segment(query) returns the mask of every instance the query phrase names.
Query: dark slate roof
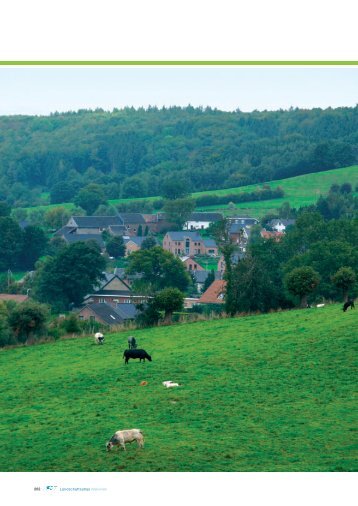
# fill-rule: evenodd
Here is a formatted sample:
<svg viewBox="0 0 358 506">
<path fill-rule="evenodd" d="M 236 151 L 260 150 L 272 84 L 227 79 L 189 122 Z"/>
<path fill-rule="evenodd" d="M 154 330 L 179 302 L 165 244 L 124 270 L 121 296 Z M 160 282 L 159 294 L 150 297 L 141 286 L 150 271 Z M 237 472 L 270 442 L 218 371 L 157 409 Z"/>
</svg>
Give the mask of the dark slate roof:
<svg viewBox="0 0 358 506">
<path fill-rule="evenodd" d="M 142 273 L 126 274 L 125 272 L 125 268 L 115 268 L 114 271 L 114 275 L 116 275 L 123 280 L 127 279 L 128 280 L 142 279 L 143 275 Z"/>
<path fill-rule="evenodd" d="M 206 248 L 207 247 L 217 247 L 217 245 L 214 239 L 210 239 L 210 238 L 208 239 L 204 239 L 203 242 Z"/>
<path fill-rule="evenodd" d="M 116 309 L 108 304 L 103 303 L 97 304 L 99 303 L 95 303 L 84 306 L 90 309 L 104 322 L 109 325 L 117 325 L 122 323 L 124 319 L 116 310 Z"/>
<path fill-rule="evenodd" d="M 143 244 L 142 243 L 146 238 L 147 237 L 139 236 L 131 236 L 133 237 L 129 237 L 125 239 L 124 238 L 124 243 L 126 244 L 131 241 L 138 245 L 139 247 Z"/>
<path fill-rule="evenodd" d="M 119 215 L 122 220 L 123 224 L 144 224 L 146 223 L 144 218 L 142 214 L 138 213 L 120 213 Z"/>
<path fill-rule="evenodd" d="M 194 271 L 188 271 L 193 275 L 196 282 L 197 283 L 205 283 L 206 280 L 210 272 L 211 271 L 206 270 L 202 271 L 196 270 L 192 270 Z M 214 271 L 216 281 L 217 279 L 221 279 L 222 275 L 221 272 L 217 271 Z"/>
<path fill-rule="evenodd" d="M 64 240 L 70 244 L 83 241 L 84 242 L 90 241 L 90 240 L 94 241 L 99 245 L 101 249 L 105 249 L 105 244 L 101 235 L 102 234 L 75 234 L 72 233 L 68 234 L 63 234 Z"/>
<path fill-rule="evenodd" d="M 198 241 L 202 240 L 202 238 L 198 232 L 194 231 L 171 231 L 167 233 L 170 236 L 171 240 L 182 241 L 186 239 L 186 238 L 190 238 L 191 240 Z"/>
<path fill-rule="evenodd" d="M 294 225 L 296 220 L 292 219 L 273 219 L 267 224 L 271 227 L 273 227 L 281 223 L 283 225 L 286 227 L 292 225 Z"/>
<path fill-rule="evenodd" d="M 118 303 L 115 309 L 117 313 L 121 316 L 123 320 L 133 319 L 137 316 L 138 312 L 137 306 L 135 304 L 129 303 Z"/>
<path fill-rule="evenodd" d="M 241 226 L 248 226 L 257 224 L 259 220 L 258 219 L 246 216 L 236 216 L 234 217 L 230 217 L 229 220 L 232 224 L 241 224 Z"/>
<path fill-rule="evenodd" d="M 214 222 L 219 221 L 223 219 L 223 215 L 220 213 L 200 212 L 193 212 L 188 220 L 189 221 L 201 221 Z"/>
<path fill-rule="evenodd" d="M 131 294 L 132 293 L 128 290 L 105 290 L 103 286 L 100 290 L 92 292 L 93 293 L 88 296 L 114 296 L 119 295 L 130 296 Z"/>
<path fill-rule="evenodd" d="M 118 216 L 72 216 L 71 218 L 73 219 L 79 228 L 107 228 L 113 225 L 123 225 L 123 220 Z"/>
<path fill-rule="evenodd" d="M 114 235 L 118 236 L 122 236 L 126 234 L 127 228 L 126 229 L 125 225 L 111 225 L 109 228 L 110 232 Z"/>
<path fill-rule="evenodd" d="M 75 232 L 76 229 L 73 227 L 64 226 L 54 233 L 54 236 L 65 236 L 71 233 Z"/>
</svg>

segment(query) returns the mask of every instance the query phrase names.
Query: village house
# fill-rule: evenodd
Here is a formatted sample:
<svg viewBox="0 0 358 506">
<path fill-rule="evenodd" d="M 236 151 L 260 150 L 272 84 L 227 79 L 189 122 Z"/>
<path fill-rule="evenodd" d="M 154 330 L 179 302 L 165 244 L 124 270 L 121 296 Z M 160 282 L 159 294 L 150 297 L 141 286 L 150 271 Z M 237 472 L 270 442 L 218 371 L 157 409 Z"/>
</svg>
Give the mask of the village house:
<svg viewBox="0 0 358 506">
<path fill-rule="evenodd" d="M 29 297 L 27 296 L 29 295 L 15 294 L 0 293 L 0 301 L 12 301 L 17 303 L 21 303 L 27 301 Z"/>
<path fill-rule="evenodd" d="M 119 304 L 133 303 L 138 304 L 143 302 L 148 299 L 146 296 L 134 295 L 133 294 L 130 288 L 119 276 L 114 274 L 110 279 L 106 279 L 100 287 L 92 293 L 85 296 L 84 300 L 84 304 L 107 304 L 115 307 Z"/>
<path fill-rule="evenodd" d="M 245 257 L 245 253 L 240 250 L 236 250 L 231 256 L 231 261 L 232 265 L 235 265 Z M 218 266 L 218 271 L 223 275 L 226 269 L 226 266 L 224 257 L 223 255 L 219 257 Z"/>
<path fill-rule="evenodd" d="M 119 213 L 118 217 L 122 220 L 122 224 L 126 229 L 126 235 L 131 236 L 138 236 L 138 232 L 141 226 L 142 235 L 144 235 L 146 224 L 146 222 L 142 214 L 138 213 Z"/>
<path fill-rule="evenodd" d="M 232 224 L 238 224 L 242 226 L 243 227 L 251 227 L 258 224 L 259 220 L 255 218 L 246 216 L 231 216 L 233 217 L 228 217 L 228 221 Z"/>
<path fill-rule="evenodd" d="M 193 280 L 195 284 L 197 292 L 200 293 L 203 289 L 205 283 L 211 271 L 205 270 L 200 270 L 195 271 L 192 271 L 191 273 L 193 277 Z M 214 271 L 215 280 L 219 280 L 222 279 L 222 273 L 219 271 Z"/>
<path fill-rule="evenodd" d="M 223 219 L 223 215 L 220 213 L 198 212 L 193 212 L 187 222 L 185 223 L 184 228 L 186 230 L 196 230 L 207 229 L 211 224 Z"/>
<path fill-rule="evenodd" d="M 108 304 L 98 303 L 89 303 L 76 314 L 80 320 L 94 322 L 110 326 L 123 324 L 128 321 L 134 320 L 138 312 L 137 307 L 133 303 L 119 304 L 115 307 Z"/>
<path fill-rule="evenodd" d="M 201 304 L 224 304 L 224 301 L 226 285 L 227 284 L 225 280 L 215 280 L 204 293 L 203 293 L 198 302 Z"/>
<path fill-rule="evenodd" d="M 146 227 L 148 227 L 148 231 L 155 233 L 160 233 L 174 227 L 174 223 L 169 221 L 167 215 L 164 213 L 158 213 L 154 214 L 143 214 L 143 217 L 145 220 Z"/>
<path fill-rule="evenodd" d="M 260 235 L 263 239 L 267 240 L 268 239 L 273 239 L 277 242 L 279 242 L 282 238 L 284 235 L 284 233 L 283 232 L 275 231 L 269 231 L 265 229 L 263 229 L 260 231 Z"/>
<path fill-rule="evenodd" d="M 140 250 L 142 246 L 143 241 L 144 241 L 149 237 L 147 236 L 132 236 L 134 237 L 130 237 L 124 238 L 124 242 L 126 249 L 125 257 L 126 256 L 128 256 L 133 252 Z M 154 240 L 155 239 L 156 243 L 158 243 L 156 239 L 151 236 Z"/>
<path fill-rule="evenodd" d="M 218 253 L 218 247 L 213 239 L 204 239 L 195 231 L 175 231 L 171 232 L 167 232 L 163 240 L 163 249 L 168 251 L 177 256 L 187 256 L 192 257 L 196 255 L 205 255 L 216 256 Z"/>
<path fill-rule="evenodd" d="M 186 256 L 181 258 L 182 261 L 184 266 L 185 266 L 186 270 L 191 271 L 204 271 L 204 268 L 192 258 L 188 256 Z"/>
<path fill-rule="evenodd" d="M 280 232 L 285 232 L 287 227 L 292 226 L 294 225 L 296 220 L 292 219 L 274 219 L 267 223 L 268 227 L 275 231 Z"/>
</svg>

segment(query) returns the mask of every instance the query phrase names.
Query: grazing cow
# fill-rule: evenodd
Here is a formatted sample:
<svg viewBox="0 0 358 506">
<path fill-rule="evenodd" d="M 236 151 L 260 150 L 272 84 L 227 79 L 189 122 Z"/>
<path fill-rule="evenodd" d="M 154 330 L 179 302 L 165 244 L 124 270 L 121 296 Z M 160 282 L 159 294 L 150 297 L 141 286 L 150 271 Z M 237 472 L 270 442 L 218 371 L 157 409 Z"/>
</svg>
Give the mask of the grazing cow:
<svg viewBox="0 0 358 506">
<path fill-rule="evenodd" d="M 129 350 L 125 350 L 123 356 L 124 359 L 125 357 L 125 364 L 127 364 L 130 358 L 135 359 L 139 358 L 141 363 L 142 359 L 145 363 L 145 359 L 152 361 L 151 357 L 145 350 L 141 349 L 134 349 Z"/>
<path fill-rule="evenodd" d="M 126 450 L 125 444 L 134 442 L 132 441 L 137 441 L 138 447 L 143 449 L 144 445 L 144 438 L 141 429 L 131 429 L 129 430 L 124 430 L 115 432 L 111 439 L 106 444 L 107 451 L 110 451 L 114 446 L 118 446 L 122 447 L 125 452 Z"/>
<path fill-rule="evenodd" d="M 103 344 L 104 340 L 104 337 L 102 333 L 98 332 L 95 335 L 95 342 L 98 344 Z"/>
<path fill-rule="evenodd" d="M 135 349 L 137 348 L 137 344 L 136 340 L 134 336 L 129 336 L 128 339 L 128 345 L 129 349 Z"/>
<path fill-rule="evenodd" d="M 354 307 L 355 309 L 354 301 L 352 300 L 348 300 L 348 301 L 344 303 L 343 309 L 344 313 L 350 306 L 352 310 Z"/>
</svg>

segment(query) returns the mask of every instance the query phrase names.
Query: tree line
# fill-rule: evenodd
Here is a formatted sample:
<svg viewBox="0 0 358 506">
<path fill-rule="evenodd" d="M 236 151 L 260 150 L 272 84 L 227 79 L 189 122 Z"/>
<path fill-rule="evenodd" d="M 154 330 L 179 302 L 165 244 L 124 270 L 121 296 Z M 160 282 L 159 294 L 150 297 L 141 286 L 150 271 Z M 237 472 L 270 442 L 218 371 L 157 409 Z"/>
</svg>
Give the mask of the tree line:
<svg viewBox="0 0 358 506">
<path fill-rule="evenodd" d="M 16 207 L 25 207 L 45 202 L 39 196 L 43 191 L 51 203 L 75 202 L 82 207 L 81 202 L 88 202 L 88 191 L 97 193 L 96 207 L 108 199 L 142 197 L 165 194 L 172 181 L 181 182 L 190 192 L 235 187 L 351 165 L 357 162 L 358 107 L 348 108 L 303 110 L 298 108 L 285 111 L 226 112 L 208 108 L 180 107 L 139 109 L 129 108 L 107 112 L 102 110 L 65 113 L 34 117 L 22 116 L 0 116 L 0 199 Z"/>
</svg>

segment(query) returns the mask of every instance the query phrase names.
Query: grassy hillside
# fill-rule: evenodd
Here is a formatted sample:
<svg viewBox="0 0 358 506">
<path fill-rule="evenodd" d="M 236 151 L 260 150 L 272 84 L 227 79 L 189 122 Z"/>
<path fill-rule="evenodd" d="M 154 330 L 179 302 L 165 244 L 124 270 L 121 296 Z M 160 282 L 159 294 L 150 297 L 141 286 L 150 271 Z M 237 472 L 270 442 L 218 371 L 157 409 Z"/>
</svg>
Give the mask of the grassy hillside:
<svg viewBox="0 0 358 506">
<path fill-rule="evenodd" d="M 235 206 L 241 214 L 249 214 L 255 217 L 260 217 L 280 207 L 282 203 L 288 201 L 292 207 L 299 207 L 309 205 L 316 202 L 319 196 L 327 194 L 331 185 L 335 183 L 342 185 L 345 182 L 350 182 L 354 188 L 358 183 L 358 165 L 320 172 L 279 180 L 271 181 L 266 184 L 273 188 L 280 186 L 284 189 L 285 194 L 284 198 L 262 201 L 241 203 Z M 251 192 L 261 188 L 263 184 L 256 184 L 246 186 L 193 193 L 193 198 L 213 194 L 222 196 L 224 195 Z M 73 203 L 64 203 L 62 204 L 44 205 L 28 208 L 26 210 L 40 209 L 45 211 L 57 207 L 64 207 L 70 211 L 76 207 Z M 217 210 L 227 215 L 227 205 L 198 207 L 198 210 L 205 211 Z M 113 205 L 135 201 L 140 202 L 144 198 L 134 198 L 132 199 L 115 199 L 107 201 Z M 151 201 L 157 200 L 160 197 L 148 197 L 144 200 Z M 48 198 L 48 193 L 41 195 L 44 199 Z"/>
<path fill-rule="evenodd" d="M 150 329 L 135 332 L 139 345 L 153 355 L 153 363 L 132 361 L 125 367 L 122 357 L 128 333 L 108 335 L 104 347 L 94 345 L 89 338 L 63 340 L 55 343 L 4 350 L 0 352 L 1 392 L 0 471 L 347 471 L 358 470 L 352 453 L 356 426 L 354 412 L 354 390 L 356 374 L 354 356 L 354 327 L 358 311 L 343 313 L 339 304 L 327 307 Z M 141 428 L 145 435 L 145 448 L 141 451 L 129 444 L 127 452 L 105 452 L 105 444 L 115 431 L 123 428 Z M 167 390 L 161 385 L 164 380 L 178 381 L 183 387 Z M 148 381 L 148 386 L 139 386 L 142 380 Z"/>
<path fill-rule="evenodd" d="M 317 201 L 320 195 L 326 195 L 331 185 L 336 183 L 340 185 L 346 182 L 351 183 L 354 189 L 358 183 L 358 165 L 349 167 L 304 175 L 286 179 L 273 181 L 265 183 L 272 188 L 279 186 L 283 188 L 285 193 L 284 197 L 277 199 L 236 204 L 236 208 L 243 214 L 251 215 L 258 218 L 263 216 L 269 212 L 273 212 L 285 202 L 289 202 L 291 206 L 297 208 L 313 204 Z M 231 194 L 243 192 L 250 192 L 261 187 L 261 185 L 252 185 L 228 190 L 220 190 L 212 192 L 202 192 L 201 195 L 209 193 L 220 195 Z M 222 206 L 212 206 L 200 207 L 201 211 L 218 210 L 225 213 L 228 206 L 224 205 Z M 194 193 L 194 197 L 200 195 Z"/>
</svg>

